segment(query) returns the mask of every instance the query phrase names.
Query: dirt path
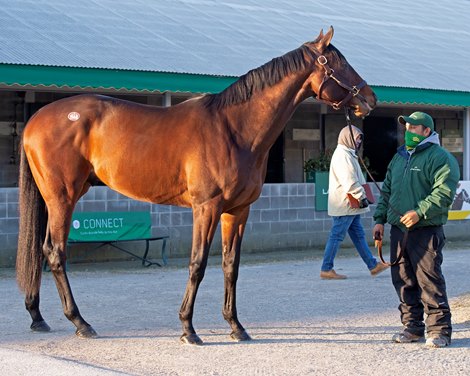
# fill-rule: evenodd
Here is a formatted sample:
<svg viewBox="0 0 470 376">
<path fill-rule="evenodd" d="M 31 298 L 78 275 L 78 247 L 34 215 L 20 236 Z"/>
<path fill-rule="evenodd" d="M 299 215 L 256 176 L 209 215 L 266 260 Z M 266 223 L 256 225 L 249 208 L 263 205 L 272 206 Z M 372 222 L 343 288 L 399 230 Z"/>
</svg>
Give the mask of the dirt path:
<svg viewBox="0 0 470 376">
<path fill-rule="evenodd" d="M 71 271 L 69 276 L 77 302 L 85 319 L 101 334 L 97 340 L 82 340 L 74 337 L 74 328 L 63 315 L 56 289 L 49 273 L 44 276 L 41 300 L 43 314 L 53 331 L 47 335 L 29 332 L 30 323 L 11 271 L 0 272 L 1 295 L 0 300 L 0 367 L 3 375 L 68 375 L 75 374 L 98 375 L 343 375 L 470 375 L 470 250 L 457 249 L 445 252 L 444 270 L 453 311 L 454 333 L 452 346 L 445 349 L 428 349 L 422 344 L 400 345 L 389 342 L 392 334 L 400 329 L 397 298 L 391 284 L 389 271 L 372 279 L 359 257 L 338 258 L 336 268 L 350 278 L 343 281 L 323 281 L 318 278 L 320 263 L 319 259 L 241 265 L 238 289 L 238 311 L 240 319 L 253 338 L 249 343 L 233 343 L 228 337 L 229 329 L 221 314 L 223 295 L 223 277 L 219 267 L 209 267 L 199 291 L 195 309 L 194 325 L 205 344 L 199 348 L 179 344 L 180 328 L 178 313 L 188 274 L 185 268 L 152 269 Z"/>
</svg>

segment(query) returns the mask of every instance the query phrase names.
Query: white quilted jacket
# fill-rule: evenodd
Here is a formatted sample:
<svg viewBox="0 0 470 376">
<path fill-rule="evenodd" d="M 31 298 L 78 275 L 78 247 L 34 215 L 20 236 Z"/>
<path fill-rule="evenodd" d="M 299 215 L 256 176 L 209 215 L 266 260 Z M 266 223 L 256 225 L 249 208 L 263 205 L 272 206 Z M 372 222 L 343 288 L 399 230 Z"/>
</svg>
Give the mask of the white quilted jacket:
<svg viewBox="0 0 470 376">
<path fill-rule="evenodd" d="M 360 200 L 366 197 L 365 191 L 362 186 L 366 181 L 360 167 L 359 162 L 354 150 L 347 147 L 339 143 L 332 156 L 329 174 L 328 209 L 328 215 L 333 216 L 355 215 L 368 212 L 370 208 L 354 209 L 350 207 L 347 197 L 348 192 L 356 199 Z"/>
</svg>

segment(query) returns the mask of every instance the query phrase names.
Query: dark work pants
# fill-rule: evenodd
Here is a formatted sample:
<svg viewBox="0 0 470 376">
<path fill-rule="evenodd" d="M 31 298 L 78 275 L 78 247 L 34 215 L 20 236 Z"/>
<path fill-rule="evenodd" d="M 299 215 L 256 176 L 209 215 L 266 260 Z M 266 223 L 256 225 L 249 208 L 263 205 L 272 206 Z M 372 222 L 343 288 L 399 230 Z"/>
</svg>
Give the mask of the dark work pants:
<svg viewBox="0 0 470 376">
<path fill-rule="evenodd" d="M 450 337 L 452 333 L 451 316 L 446 290 L 445 280 L 440 267 L 443 259 L 442 252 L 445 242 L 445 238 L 442 226 L 430 226 L 409 231 L 404 254 L 402 260 L 395 266 L 391 267 L 392 281 L 400 300 L 399 309 L 401 313 L 401 320 L 407 331 L 417 335 L 423 336 L 425 331 L 429 334 L 441 334 Z M 391 226 L 391 262 L 396 261 L 400 244 L 404 234 L 397 226 Z M 424 312 L 427 316 L 424 324 Z"/>
</svg>

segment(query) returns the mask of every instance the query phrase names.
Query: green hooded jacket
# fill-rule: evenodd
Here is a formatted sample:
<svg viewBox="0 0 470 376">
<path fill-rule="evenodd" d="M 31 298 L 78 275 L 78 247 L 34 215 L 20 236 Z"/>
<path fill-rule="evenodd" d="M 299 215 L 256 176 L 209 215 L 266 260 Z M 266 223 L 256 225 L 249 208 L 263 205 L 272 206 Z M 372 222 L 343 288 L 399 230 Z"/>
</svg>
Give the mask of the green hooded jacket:
<svg viewBox="0 0 470 376">
<path fill-rule="evenodd" d="M 442 225 L 447 222 L 448 211 L 453 201 L 460 176 L 459 166 L 455 158 L 446 150 L 439 145 L 439 137 L 435 132 L 409 153 L 404 145 L 400 147 L 389 164 L 382 188 L 382 193 L 378 202 L 374 217 L 375 222 L 379 224 L 389 223 L 398 226 L 404 231 L 405 227 L 400 221 L 400 216 L 410 210 L 415 210 L 421 219 L 410 230 L 420 227 Z"/>
</svg>

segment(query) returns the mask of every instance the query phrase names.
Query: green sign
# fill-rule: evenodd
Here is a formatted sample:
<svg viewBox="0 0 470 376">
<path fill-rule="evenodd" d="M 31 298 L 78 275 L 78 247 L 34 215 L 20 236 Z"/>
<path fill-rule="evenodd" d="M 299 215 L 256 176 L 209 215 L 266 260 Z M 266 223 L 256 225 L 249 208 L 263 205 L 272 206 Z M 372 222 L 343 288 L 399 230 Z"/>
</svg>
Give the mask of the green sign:
<svg viewBox="0 0 470 376">
<path fill-rule="evenodd" d="M 328 208 L 328 199 L 329 177 L 329 172 L 315 172 L 315 211 L 326 211 Z"/>
<path fill-rule="evenodd" d="M 149 212 L 78 212 L 73 214 L 71 227 L 69 237 L 69 241 L 73 242 L 84 241 L 91 241 L 131 240 L 151 237 L 151 220 Z"/>
</svg>

